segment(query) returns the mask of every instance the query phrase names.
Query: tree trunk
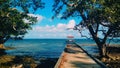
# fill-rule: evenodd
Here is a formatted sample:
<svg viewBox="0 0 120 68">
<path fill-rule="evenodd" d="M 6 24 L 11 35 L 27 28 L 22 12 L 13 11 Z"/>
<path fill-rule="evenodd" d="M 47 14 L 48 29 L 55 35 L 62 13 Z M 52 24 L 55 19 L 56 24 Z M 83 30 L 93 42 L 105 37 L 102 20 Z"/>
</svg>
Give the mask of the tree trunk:
<svg viewBox="0 0 120 68">
<path fill-rule="evenodd" d="M 105 44 L 108 36 L 111 32 L 113 30 L 109 29 L 108 30 L 102 41 L 101 42 L 98 36 L 97 37 L 98 29 L 97 27 L 97 31 L 94 31 L 94 29 L 90 23 L 89 22 L 85 15 L 80 12 L 81 16 L 83 20 L 87 25 L 87 27 L 92 36 L 93 39 L 97 45 L 99 50 L 100 57 L 106 57 L 107 55 L 106 48 L 106 44 Z"/>
<path fill-rule="evenodd" d="M 5 49 L 4 44 L 0 43 L 0 49 L 4 49 L 4 47 Z"/>
<path fill-rule="evenodd" d="M 0 42 L 0 56 L 3 55 L 5 55 L 6 54 L 4 44 L 1 44 Z"/>
<path fill-rule="evenodd" d="M 107 55 L 106 46 L 106 44 L 103 44 L 102 47 L 103 58 L 104 57 L 108 56 Z"/>
<path fill-rule="evenodd" d="M 99 54 L 102 58 L 103 57 L 107 57 L 107 53 L 106 44 L 100 44 L 99 46 L 98 44 Z"/>
<path fill-rule="evenodd" d="M 5 55 L 6 54 L 4 44 L 4 40 L 2 39 L 0 39 L 0 56 L 3 55 Z"/>
<path fill-rule="evenodd" d="M 0 49 L 4 49 L 4 39 L 2 38 L 0 38 Z"/>
<path fill-rule="evenodd" d="M 0 36 L 0 48 L 4 48 L 2 49 L 6 48 L 4 47 L 4 43 L 11 37 L 9 36 Z"/>
</svg>

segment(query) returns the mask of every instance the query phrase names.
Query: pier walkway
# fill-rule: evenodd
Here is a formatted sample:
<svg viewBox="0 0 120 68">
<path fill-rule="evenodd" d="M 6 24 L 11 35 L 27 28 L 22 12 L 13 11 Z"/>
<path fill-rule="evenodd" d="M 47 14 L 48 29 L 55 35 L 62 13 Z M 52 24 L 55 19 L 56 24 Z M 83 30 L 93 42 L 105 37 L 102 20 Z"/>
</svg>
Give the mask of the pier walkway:
<svg viewBox="0 0 120 68">
<path fill-rule="evenodd" d="M 56 64 L 54 68 L 104 68 L 102 67 L 98 64 L 90 57 L 83 51 L 85 50 L 83 50 L 78 46 L 74 44 L 70 45 L 72 44 L 67 44 L 67 45 L 62 54 L 61 55 L 61 56 Z"/>
</svg>

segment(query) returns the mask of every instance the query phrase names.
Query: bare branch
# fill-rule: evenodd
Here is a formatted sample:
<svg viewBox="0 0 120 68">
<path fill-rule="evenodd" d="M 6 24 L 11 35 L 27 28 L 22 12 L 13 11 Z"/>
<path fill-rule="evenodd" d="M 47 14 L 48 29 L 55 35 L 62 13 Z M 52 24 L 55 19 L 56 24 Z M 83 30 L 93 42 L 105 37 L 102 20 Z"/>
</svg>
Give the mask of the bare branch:
<svg viewBox="0 0 120 68">
<path fill-rule="evenodd" d="M 95 33 L 97 34 L 99 28 L 99 24 L 97 23 L 96 29 Z"/>
<path fill-rule="evenodd" d="M 105 43 L 107 38 L 112 31 L 111 28 L 109 28 L 103 39 L 102 43 Z"/>
<path fill-rule="evenodd" d="M 106 27 L 111 27 L 110 23 L 106 22 L 100 22 L 100 24 Z"/>
</svg>

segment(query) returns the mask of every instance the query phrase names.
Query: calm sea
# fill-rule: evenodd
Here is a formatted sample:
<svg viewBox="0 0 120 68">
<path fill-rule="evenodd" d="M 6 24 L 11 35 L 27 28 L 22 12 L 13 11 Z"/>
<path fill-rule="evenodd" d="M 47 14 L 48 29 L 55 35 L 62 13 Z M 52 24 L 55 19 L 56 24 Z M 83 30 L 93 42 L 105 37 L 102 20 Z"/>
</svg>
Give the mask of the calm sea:
<svg viewBox="0 0 120 68">
<path fill-rule="evenodd" d="M 60 56 L 64 49 L 66 45 L 66 39 L 26 39 L 22 40 L 15 40 L 17 41 L 13 40 L 10 40 L 5 43 L 5 47 L 6 46 L 14 47 L 16 49 L 8 50 L 6 51 L 8 55 L 12 55 L 27 56 L 31 56 L 35 58 L 45 57 L 48 58 L 58 58 Z M 90 39 L 76 39 L 75 42 L 79 44 L 90 53 L 93 54 L 93 53 L 97 53 L 98 51 L 96 46 L 95 45 L 94 41 Z"/>
</svg>

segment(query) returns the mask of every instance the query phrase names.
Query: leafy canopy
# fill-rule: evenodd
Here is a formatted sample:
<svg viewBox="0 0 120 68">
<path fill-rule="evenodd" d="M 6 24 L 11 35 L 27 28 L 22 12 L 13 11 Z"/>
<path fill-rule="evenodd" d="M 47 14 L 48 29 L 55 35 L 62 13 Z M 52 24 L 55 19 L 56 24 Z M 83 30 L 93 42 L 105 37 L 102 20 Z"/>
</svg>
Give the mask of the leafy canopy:
<svg viewBox="0 0 120 68">
<path fill-rule="evenodd" d="M 55 12 L 55 16 L 53 16 L 53 18 L 59 14 L 61 13 L 64 15 L 60 18 L 65 19 L 66 19 L 72 16 L 73 17 L 82 17 L 83 21 L 78 24 L 79 25 L 83 27 L 89 27 L 87 26 L 91 25 L 94 31 L 94 33 L 96 33 L 102 29 L 99 30 L 98 29 L 100 26 L 101 24 L 104 28 L 108 28 L 105 30 L 103 28 L 103 31 L 102 31 L 104 35 L 107 33 L 108 29 L 111 29 L 111 31 L 109 35 L 110 36 L 116 37 L 120 36 L 120 10 L 119 11 L 120 7 L 120 3 L 119 5 L 120 2 L 117 0 L 118 1 L 114 0 L 54 0 L 53 11 Z"/>
<path fill-rule="evenodd" d="M 33 14 L 37 9 L 38 8 L 43 8 L 44 3 L 41 2 L 41 0 L 0 0 L 0 41 L 2 41 L 2 42 L 11 36 L 16 36 L 16 37 L 21 35 L 22 36 L 27 33 L 27 30 L 31 29 L 31 25 L 33 25 L 36 21 L 37 23 L 37 21 L 36 17 L 29 16 L 28 13 L 30 13 L 31 9 L 33 10 Z M 24 19 L 28 20 L 32 23 L 26 23 Z M 20 9 L 17 9 L 18 8 Z"/>
</svg>

